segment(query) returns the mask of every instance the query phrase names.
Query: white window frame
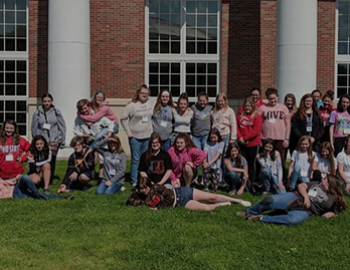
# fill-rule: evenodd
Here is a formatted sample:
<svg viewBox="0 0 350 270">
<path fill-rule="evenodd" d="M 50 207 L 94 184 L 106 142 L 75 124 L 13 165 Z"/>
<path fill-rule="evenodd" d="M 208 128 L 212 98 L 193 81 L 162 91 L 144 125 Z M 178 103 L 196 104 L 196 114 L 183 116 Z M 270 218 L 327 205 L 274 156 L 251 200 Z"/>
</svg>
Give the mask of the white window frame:
<svg viewBox="0 0 350 270">
<path fill-rule="evenodd" d="M 6 96 L 5 93 L 5 87 L 4 90 L 4 95 L 0 96 L 1 100 L 6 101 L 26 101 L 26 135 L 22 137 L 29 138 L 29 134 L 28 133 L 29 129 L 28 125 L 29 123 L 28 108 L 29 86 L 29 0 L 27 0 L 26 3 L 27 6 L 26 11 L 26 51 L 0 51 L 0 60 L 6 61 L 10 60 L 11 61 L 26 61 L 26 95 L 21 96 L 17 96 L 16 94 L 12 96 Z"/>
<path fill-rule="evenodd" d="M 145 6 L 146 10 L 145 15 L 145 50 L 146 54 L 145 65 L 145 81 L 148 86 L 149 84 L 149 62 L 180 62 L 180 93 L 185 92 L 186 80 L 186 62 L 207 63 L 217 63 L 217 95 L 220 91 L 220 80 L 221 68 L 220 64 L 221 46 L 221 0 L 217 0 L 218 4 L 218 10 L 217 14 L 218 18 L 217 30 L 218 28 L 217 45 L 217 54 L 185 54 L 186 46 L 186 24 L 185 15 L 186 17 L 185 8 L 185 2 L 190 0 L 180 0 L 182 3 L 182 26 L 180 32 L 180 54 L 159 54 L 150 54 L 149 51 L 149 0 L 147 0 Z M 189 97 L 189 102 L 195 102 L 197 99 L 197 97 Z M 215 102 L 215 97 L 210 97 L 208 102 Z M 179 97 L 176 96 L 172 96 L 175 100 Z"/>
</svg>

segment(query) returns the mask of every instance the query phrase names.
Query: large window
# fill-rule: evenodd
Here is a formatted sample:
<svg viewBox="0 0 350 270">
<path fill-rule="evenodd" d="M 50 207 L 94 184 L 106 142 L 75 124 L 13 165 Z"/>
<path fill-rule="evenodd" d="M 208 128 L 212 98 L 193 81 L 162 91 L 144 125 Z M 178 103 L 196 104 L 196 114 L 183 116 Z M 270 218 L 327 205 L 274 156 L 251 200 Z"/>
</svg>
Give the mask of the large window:
<svg viewBox="0 0 350 270">
<path fill-rule="evenodd" d="M 172 0 L 165 1 L 155 0 L 149 0 L 146 7 L 147 15 L 146 25 L 147 45 L 146 77 L 151 90 L 152 96 L 156 96 L 161 89 L 169 89 L 175 97 L 179 96 L 181 92 L 187 92 L 191 100 L 195 100 L 196 96 L 201 92 L 207 92 L 213 101 L 218 92 L 219 78 L 219 48 L 220 44 L 219 40 L 220 18 L 220 1 Z"/>
<path fill-rule="evenodd" d="M 27 0 L 0 0 L 0 123 L 7 119 L 14 119 L 18 124 L 20 134 L 26 136 L 27 134 L 27 101 L 28 93 L 27 64 L 28 60 L 27 39 L 28 32 L 27 25 L 27 13 L 28 7 Z"/>
</svg>

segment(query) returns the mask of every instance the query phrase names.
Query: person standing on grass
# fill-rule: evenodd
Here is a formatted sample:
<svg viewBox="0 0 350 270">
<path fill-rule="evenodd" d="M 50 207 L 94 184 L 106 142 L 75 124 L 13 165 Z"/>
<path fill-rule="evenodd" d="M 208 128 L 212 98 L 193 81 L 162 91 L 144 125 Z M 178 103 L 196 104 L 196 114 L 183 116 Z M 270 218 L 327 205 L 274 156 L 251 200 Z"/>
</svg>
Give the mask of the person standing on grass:
<svg viewBox="0 0 350 270">
<path fill-rule="evenodd" d="M 85 146 L 85 142 L 83 136 L 76 136 L 70 141 L 70 146 L 74 149 L 74 153 L 71 154 L 69 158 L 66 173 L 57 193 L 68 192 L 72 190 L 86 190 L 88 186 L 88 182 L 93 179 L 95 172 L 94 158 L 94 154 Z"/>
<path fill-rule="evenodd" d="M 237 132 L 236 117 L 234 111 L 228 106 L 227 101 L 227 97 L 225 93 L 219 93 L 216 98 L 215 106 L 212 115 L 212 128 L 216 128 L 220 133 L 221 137 L 225 144 L 225 148 L 227 148 L 228 144 L 236 141 L 237 137 Z"/>
<path fill-rule="evenodd" d="M 320 114 L 323 122 L 324 129 L 323 134 L 320 140 L 322 141 L 320 142 L 330 142 L 330 135 L 329 131 L 330 127 L 330 123 L 329 122 L 331 114 L 332 113 L 334 109 L 332 105 L 332 101 L 331 97 L 327 94 L 325 94 L 322 100 L 323 104 L 319 109 Z"/>
<path fill-rule="evenodd" d="M 300 138 L 296 150 L 294 150 L 292 155 L 288 173 L 288 185 L 291 190 L 294 190 L 298 182 L 310 182 L 312 175 L 312 169 L 313 163 L 316 157 L 315 151 L 312 151 L 312 142 L 310 136 L 305 135 Z"/>
<path fill-rule="evenodd" d="M 152 118 L 153 132 L 159 134 L 161 138 L 164 149 L 168 151 L 171 145 L 171 137 L 173 130 L 173 122 L 174 118 L 173 113 L 173 108 L 174 110 L 172 95 L 166 88 L 159 93 L 154 109 L 153 117 Z"/>
<path fill-rule="evenodd" d="M 224 160 L 225 169 L 225 173 L 224 178 L 227 183 L 229 187 L 229 195 L 232 196 L 236 194 L 238 195 L 242 195 L 246 186 L 249 177 L 248 172 L 248 164 L 246 160 L 242 155 L 239 147 L 237 143 L 230 143 L 227 149 Z"/>
<path fill-rule="evenodd" d="M 55 171 L 56 159 L 58 152 L 60 148 L 64 148 L 66 139 L 66 124 L 62 114 L 60 110 L 56 108 L 53 104 L 53 98 L 51 94 L 47 93 L 42 96 L 42 106 L 39 106 L 33 115 L 32 119 L 31 132 L 33 137 L 39 135 L 43 136 L 48 143 L 52 154 L 50 164 L 51 170 L 50 183 L 52 184 L 53 179 Z"/>
<path fill-rule="evenodd" d="M 256 155 L 258 154 L 261 141 L 261 130 L 262 120 L 261 116 L 257 111 L 255 107 L 255 101 L 250 97 L 245 100 L 243 105 L 243 109 L 241 113 L 237 115 L 237 133 L 238 143 L 242 152 L 242 154 L 246 159 L 248 163 L 248 168 L 250 179 L 249 178 L 247 184 L 248 190 L 252 192 L 252 188 L 255 177 L 255 167 Z"/>
<path fill-rule="evenodd" d="M 324 177 L 320 183 L 319 182 L 303 183 L 298 185 L 296 192 L 289 192 L 282 194 L 273 195 L 265 198 L 245 211 L 243 212 L 237 212 L 237 215 L 244 215 L 247 220 L 291 226 L 300 224 L 305 221 L 309 220 L 310 216 L 321 216 L 325 218 L 330 218 L 347 209 L 347 204 L 344 197 L 341 185 L 337 176 L 329 174 Z M 260 215 L 263 213 L 271 210 L 277 210 L 279 211 L 277 215 Z"/>
<path fill-rule="evenodd" d="M 346 138 L 350 133 L 350 96 L 346 94 L 347 95 L 342 95 L 339 99 L 336 110 L 332 112 L 329 121 L 330 126 L 329 133 L 330 141 L 333 147 L 335 157 L 342 151 Z"/>
<path fill-rule="evenodd" d="M 50 183 L 51 169 L 50 162 L 52 157 L 52 153 L 46 140 L 42 135 L 38 135 L 33 138 L 30 148 L 30 151 L 28 157 L 28 174 L 33 183 L 37 186 L 39 186 L 43 179 L 44 185 L 44 189 L 43 187 L 44 194 L 49 194 L 49 187 Z"/>
<path fill-rule="evenodd" d="M 253 88 L 252 88 L 250 93 L 251 93 L 250 97 L 254 102 L 256 109 L 258 109 L 263 105 L 265 105 L 261 97 L 261 89 L 256 87 L 255 87 Z M 242 104 L 239 108 L 237 112 L 237 115 L 241 114 L 244 108 L 244 104 Z"/>
<path fill-rule="evenodd" d="M 274 141 L 270 139 L 266 139 L 263 143 L 262 147 L 259 154 L 257 155 L 256 159 L 260 166 L 260 170 L 259 177 L 260 182 L 263 183 L 265 190 L 263 194 L 266 194 L 271 191 L 274 193 L 281 194 L 286 192 L 283 183 L 283 172 L 281 158 L 279 152 L 274 149 Z"/>
<path fill-rule="evenodd" d="M 211 120 L 210 116 L 213 108 L 211 105 L 208 105 L 209 97 L 207 93 L 203 92 L 198 95 L 197 103 L 191 106 L 193 112 L 193 116 L 191 125 L 192 131 L 191 130 L 192 139 L 198 149 L 204 150 L 205 144 L 208 139 L 208 135 L 211 129 Z"/>
<path fill-rule="evenodd" d="M 340 152 L 337 157 L 338 169 L 338 171 L 339 175 L 344 182 L 345 184 L 345 191 L 348 196 L 350 193 L 350 135 L 348 135 L 345 141 L 344 147 L 344 151 Z"/>
<path fill-rule="evenodd" d="M 204 160 L 203 167 L 203 184 L 205 188 L 205 192 L 209 190 L 209 177 L 212 176 L 212 187 L 213 191 L 217 191 L 219 182 L 220 175 L 222 175 L 222 157 L 224 149 L 224 143 L 221 138 L 220 132 L 216 129 L 212 129 L 209 134 L 208 141 L 205 143 L 204 152 L 207 153 L 207 158 L 205 162 Z"/>
<path fill-rule="evenodd" d="M 102 180 L 97 189 L 95 193 L 99 195 L 103 194 L 108 195 L 115 194 L 123 190 L 123 184 L 125 180 L 125 174 L 127 162 L 127 157 L 121 144 L 119 137 L 113 134 L 112 136 L 96 143 L 95 149 L 98 153 L 102 155 L 104 162 L 104 168 L 103 173 Z M 108 149 L 105 148 L 105 145 L 108 145 Z"/>
<path fill-rule="evenodd" d="M 92 115 L 91 113 L 87 114 L 82 113 L 78 110 L 78 117 L 82 119 L 84 122 L 89 124 L 90 126 L 99 121 L 104 117 L 108 118 L 110 120 L 114 123 L 113 134 L 117 134 L 119 131 L 119 126 L 118 119 L 117 117 L 109 106 L 109 104 L 107 100 L 106 99 L 106 95 L 102 90 L 98 90 L 93 96 L 92 101 L 91 99 L 90 106 L 92 111 Z"/>
<path fill-rule="evenodd" d="M 191 133 L 191 123 L 193 116 L 193 112 L 189 107 L 189 101 L 187 93 L 182 93 L 179 98 L 178 100 L 177 109 L 173 109 L 174 121 L 174 131 L 172 135 L 172 144 L 179 133 L 186 133 L 190 135 Z"/>
<path fill-rule="evenodd" d="M 153 133 L 150 138 L 147 151 L 142 154 L 140 161 L 139 167 L 138 169 L 141 177 L 146 177 L 150 179 L 153 183 L 165 186 L 167 188 L 171 189 L 172 187 L 170 179 L 172 172 L 173 167 L 171 158 L 168 152 L 163 149 L 162 145 L 162 141 L 161 137 L 157 133 Z"/>
<path fill-rule="evenodd" d="M 24 171 L 22 163 L 26 162 L 28 154 L 30 147 L 30 143 L 19 135 L 18 127 L 15 121 L 8 119 L 2 124 L 0 131 L 0 178 L 4 179 L 4 180 L 16 177 L 19 175 L 23 175 Z"/>
<path fill-rule="evenodd" d="M 313 151 L 318 152 L 320 145 L 320 140 L 322 136 L 324 131 L 322 118 L 318 110 L 311 94 L 305 94 L 300 101 L 300 106 L 297 112 L 293 115 L 292 119 L 290 139 L 290 148 L 293 152 L 300 138 L 304 135 L 309 135 L 311 140 Z"/>
<path fill-rule="evenodd" d="M 146 85 L 142 85 L 136 92 L 131 102 L 127 104 L 121 117 L 120 116 L 121 123 L 125 131 L 128 136 L 131 153 L 131 183 L 133 187 L 136 187 L 138 174 L 138 168 L 141 155 L 147 150 L 148 140 L 151 135 L 153 131 L 152 123 L 152 119 L 154 108 L 155 103 L 149 99 L 150 91 Z"/>
<path fill-rule="evenodd" d="M 289 145 L 289 141 L 291 126 L 291 119 L 289 111 L 287 107 L 283 104 L 278 103 L 278 90 L 274 88 L 270 88 L 266 90 L 266 95 L 268 100 L 268 104 L 261 106 L 258 110 L 262 117 L 262 125 L 261 132 L 262 140 L 269 139 L 273 139 L 275 144 L 275 148 L 280 154 L 282 161 L 282 167 L 285 168 L 285 152 Z"/>
<path fill-rule="evenodd" d="M 198 173 L 197 169 L 203 162 L 207 156 L 205 152 L 197 148 L 187 133 L 179 133 L 175 139 L 173 145 L 168 152 L 171 157 L 173 166 L 173 170 L 171 176 L 171 182 L 174 187 L 184 186 L 189 187 L 194 179 L 196 178 Z"/>
<path fill-rule="evenodd" d="M 177 187 L 172 190 L 167 189 L 161 185 L 155 184 L 148 178 L 142 177 L 138 184 L 135 192 L 131 194 L 126 204 L 132 206 L 136 206 L 145 205 L 154 210 L 158 210 L 167 207 L 181 206 L 191 210 L 212 211 L 219 207 L 231 205 L 231 203 L 236 203 L 247 207 L 252 206 L 250 202 L 232 198 L 232 197 L 204 192 L 191 187 Z M 214 203 L 212 204 L 204 204 L 203 201 Z"/>
</svg>

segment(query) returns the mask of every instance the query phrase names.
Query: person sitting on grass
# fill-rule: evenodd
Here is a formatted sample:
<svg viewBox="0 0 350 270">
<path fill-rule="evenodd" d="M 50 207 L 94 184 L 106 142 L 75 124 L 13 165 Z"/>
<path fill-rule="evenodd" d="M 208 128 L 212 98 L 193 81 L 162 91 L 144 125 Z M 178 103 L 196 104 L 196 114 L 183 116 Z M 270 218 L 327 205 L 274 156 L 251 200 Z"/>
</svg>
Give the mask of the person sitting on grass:
<svg viewBox="0 0 350 270">
<path fill-rule="evenodd" d="M 68 192 L 75 189 L 86 190 L 88 187 L 88 182 L 94 177 L 95 171 L 94 160 L 94 156 L 92 152 L 88 152 L 88 149 L 85 145 L 84 138 L 81 136 L 76 136 L 70 141 L 70 146 L 74 149 L 74 153 L 70 155 L 67 168 L 66 173 L 62 182 L 57 192 L 58 193 L 64 192 Z"/>
<path fill-rule="evenodd" d="M 31 198 L 36 199 L 62 199 L 73 200 L 74 196 L 72 195 L 67 197 L 51 194 L 39 194 L 38 190 L 34 184 L 31 180 L 28 175 L 19 175 L 15 177 L 7 180 L 0 179 L 0 199 L 12 198 L 17 199 Z"/>
<path fill-rule="evenodd" d="M 239 147 L 237 143 L 230 143 L 226 152 L 224 160 L 225 170 L 224 178 L 227 183 L 229 187 L 229 195 L 231 196 L 235 195 L 237 190 L 237 195 L 242 195 L 248 180 L 248 167 L 246 159 L 242 155 Z"/>
<path fill-rule="evenodd" d="M 52 153 L 46 140 L 42 135 L 38 135 L 33 138 L 30 148 L 30 151 L 28 157 L 28 174 L 33 183 L 38 187 L 43 179 L 44 185 L 44 194 L 49 194 L 49 189 L 51 174 L 51 167 L 50 163 L 51 161 Z"/>
<path fill-rule="evenodd" d="M 99 154 L 103 156 L 104 163 L 104 167 L 102 180 L 97 189 L 95 194 L 107 194 L 105 195 L 115 194 L 122 190 L 125 179 L 125 174 L 127 161 L 127 157 L 121 144 L 119 137 L 113 134 L 111 137 L 98 142 L 95 144 L 95 148 Z M 108 149 L 104 148 L 107 143 L 108 145 Z"/>
<path fill-rule="evenodd" d="M 172 190 L 170 190 L 161 185 L 155 184 L 147 177 L 141 177 L 139 181 L 135 192 L 132 193 L 126 204 L 133 206 L 145 205 L 154 210 L 161 209 L 165 207 L 170 207 L 181 206 L 191 210 L 195 210 L 212 211 L 221 206 L 231 205 L 231 203 L 237 203 L 247 207 L 251 206 L 250 202 L 222 195 L 213 194 L 201 191 L 191 187 L 177 187 Z M 203 201 L 211 202 L 214 204 L 208 204 L 200 203 Z"/>
<path fill-rule="evenodd" d="M 170 148 L 168 153 L 171 157 L 173 166 L 173 171 L 171 177 L 171 182 L 174 187 L 184 186 L 189 187 L 194 179 L 196 179 L 198 171 L 197 172 L 197 167 L 201 165 L 206 158 L 206 153 L 201 150 L 196 148 L 195 144 L 187 133 L 179 133 L 176 137 L 172 147 Z"/>
<path fill-rule="evenodd" d="M 247 220 L 254 221 L 259 221 L 267 223 L 272 223 L 291 226 L 300 224 L 310 218 L 310 216 L 321 216 L 326 218 L 330 218 L 347 209 L 347 205 L 343 194 L 343 190 L 338 178 L 334 175 L 330 174 L 324 177 L 320 183 L 318 182 L 303 183 L 299 184 L 295 193 L 289 192 L 282 194 L 273 195 L 265 198 L 250 208 L 243 212 L 237 212 L 237 215 L 245 215 Z M 270 210 L 278 210 L 283 212 L 276 215 L 260 215 L 262 213 Z"/>
<path fill-rule="evenodd" d="M 149 178 L 152 182 L 156 184 L 163 185 L 171 190 L 172 186 L 170 180 L 170 175 L 171 177 L 173 167 L 171 158 L 169 154 L 164 149 L 162 145 L 162 141 L 161 136 L 154 132 L 150 137 L 147 151 L 142 154 L 138 168 L 140 176 Z"/>
</svg>

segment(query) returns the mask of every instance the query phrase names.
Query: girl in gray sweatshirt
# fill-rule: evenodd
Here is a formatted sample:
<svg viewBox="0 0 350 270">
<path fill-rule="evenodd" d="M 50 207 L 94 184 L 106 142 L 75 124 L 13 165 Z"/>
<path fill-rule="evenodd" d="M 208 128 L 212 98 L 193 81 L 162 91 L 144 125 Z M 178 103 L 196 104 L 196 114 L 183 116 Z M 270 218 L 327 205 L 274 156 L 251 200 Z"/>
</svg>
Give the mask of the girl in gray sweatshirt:
<svg viewBox="0 0 350 270">
<path fill-rule="evenodd" d="M 115 194 L 122 190 L 125 179 L 125 173 L 126 169 L 127 157 L 124 151 L 120 140 L 118 136 L 113 135 L 109 138 L 96 143 L 94 148 L 103 156 L 104 160 L 103 180 L 99 185 L 96 191 L 96 194 L 104 194 L 108 195 L 111 194 Z M 104 147 L 107 143 L 108 148 Z"/>
</svg>

